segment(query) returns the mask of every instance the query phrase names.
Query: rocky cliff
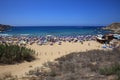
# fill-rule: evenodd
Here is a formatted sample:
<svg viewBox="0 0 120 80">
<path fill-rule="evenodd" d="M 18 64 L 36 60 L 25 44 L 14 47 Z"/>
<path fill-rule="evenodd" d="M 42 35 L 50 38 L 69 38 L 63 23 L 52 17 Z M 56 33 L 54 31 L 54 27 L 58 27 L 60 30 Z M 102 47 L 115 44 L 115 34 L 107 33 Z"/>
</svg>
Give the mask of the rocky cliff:
<svg viewBox="0 0 120 80">
<path fill-rule="evenodd" d="M 120 23 L 113 23 L 103 28 L 105 30 L 110 30 L 114 32 L 115 33 L 120 33 Z"/>
</svg>

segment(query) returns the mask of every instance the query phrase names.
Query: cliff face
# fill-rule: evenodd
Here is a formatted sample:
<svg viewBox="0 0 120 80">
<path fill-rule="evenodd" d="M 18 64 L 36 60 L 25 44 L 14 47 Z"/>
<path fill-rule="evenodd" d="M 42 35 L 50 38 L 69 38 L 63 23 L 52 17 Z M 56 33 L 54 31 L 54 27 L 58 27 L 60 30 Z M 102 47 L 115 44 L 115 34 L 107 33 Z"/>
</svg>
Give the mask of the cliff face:
<svg viewBox="0 0 120 80">
<path fill-rule="evenodd" d="M 6 25 L 0 24 L 0 32 L 3 31 L 4 31 L 10 28 L 11 26 L 10 25 Z"/>
<path fill-rule="evenodd" d="M 113 23 L 108 26 L 102 29 L 106 30 L 110 30 L 114 32 L 115 33 L 120 33 L 120 23 Z"/>
</svg>

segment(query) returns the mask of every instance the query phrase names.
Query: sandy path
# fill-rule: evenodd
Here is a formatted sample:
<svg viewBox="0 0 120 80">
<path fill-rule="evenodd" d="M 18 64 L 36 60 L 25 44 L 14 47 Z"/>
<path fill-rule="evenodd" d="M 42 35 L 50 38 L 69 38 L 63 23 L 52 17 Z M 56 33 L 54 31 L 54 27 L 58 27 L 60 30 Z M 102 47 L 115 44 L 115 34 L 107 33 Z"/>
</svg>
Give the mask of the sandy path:
<svg viewBox="0 0 120 80">
<path fill-rule="evenodd" d="M 73 43 L 65 42 L 61 44 L 63 45 L 58 45 L 57 43 L 52 46 L 48 45 L 44 45 L 40 46 L 36 44 L 31 45 L 27 45 L 27 47 L 32 49 L 36 51 L 37 55 L 36 53 L 37 60 L 30 62 L 26 62 L 18 64 L 12 65 L 0 65 L 0 74 L 6 73 L 7 71 L 7 73 L 10 72 L 14 75 L 20 76 L 24 76 L 26 71 L 27 73 L 28 71 L 37 67 L 43 66 L 41 65 L 47 61 L 52 61 L 57 58 L 61 57 L 61 56 L 69 54 L 71 52 L 77 52 L 96 49 L 102 49 L 100 48 L 101 46 L 102 45 L 94 41 L 85 41 L 83 45 L 80 43 Z M 90 43 L 90 46 L 87 44 Z M 31 66 L 33 67 L 30 67 Z"/>
</svg>

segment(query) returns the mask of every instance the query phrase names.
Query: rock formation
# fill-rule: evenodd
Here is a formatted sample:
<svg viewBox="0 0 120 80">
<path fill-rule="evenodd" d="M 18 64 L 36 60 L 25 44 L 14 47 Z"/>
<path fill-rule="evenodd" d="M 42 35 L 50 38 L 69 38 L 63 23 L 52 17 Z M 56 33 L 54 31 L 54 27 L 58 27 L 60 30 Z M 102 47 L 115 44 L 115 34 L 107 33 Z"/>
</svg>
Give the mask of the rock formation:
<svg viewBox="0 0 120 80">
<path fill-rule="evenodd" d="M 110 30 L 114 32 L 115 33 L 120 33 L 120 23 L 113 23 L 109 25 L 108 26 L 103 28 L 105 30 Z"/>
<path fill-rule="evenodd" d="M 0 32 L 7 30 L 11 27 L 10 25 L 6 25 L 0 24 Z"/>
</svg>

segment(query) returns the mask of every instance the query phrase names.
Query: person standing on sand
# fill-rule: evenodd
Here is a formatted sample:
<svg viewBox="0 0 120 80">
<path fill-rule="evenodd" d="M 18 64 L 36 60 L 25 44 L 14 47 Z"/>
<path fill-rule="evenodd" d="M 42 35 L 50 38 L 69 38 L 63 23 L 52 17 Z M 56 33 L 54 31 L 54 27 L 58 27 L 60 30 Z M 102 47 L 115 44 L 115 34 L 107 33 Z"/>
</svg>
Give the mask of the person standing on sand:
<svg viewBox="0 0 120 80">
<path fill-rule="evenodd" d="M 90 46 L 90 43 L 88 43 L 88 46 Z"/>
</svg>

